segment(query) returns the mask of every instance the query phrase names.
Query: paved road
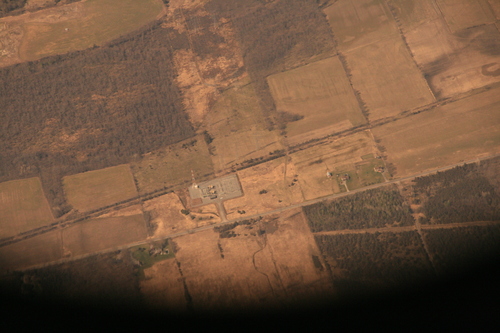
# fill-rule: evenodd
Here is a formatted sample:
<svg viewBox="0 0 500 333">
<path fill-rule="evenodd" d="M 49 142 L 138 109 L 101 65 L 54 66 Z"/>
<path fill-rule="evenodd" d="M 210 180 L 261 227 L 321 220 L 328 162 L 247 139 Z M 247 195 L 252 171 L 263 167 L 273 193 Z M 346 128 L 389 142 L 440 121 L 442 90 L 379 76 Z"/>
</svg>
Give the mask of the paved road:
<svg viewBox="0 0 500 333">
<path fill-rule="evenodd" d="M 375 184 L 347 192 L 334 194 L 277 209 L 261 213 L 225 221 L 219 223 L 179 232 L 160 238 L 152 238 L 121 246 L 106 250 L 73 257 L 39 265 L 29 267 L 29 269 L 37 268 L 80 259 L 94 255 L 107 253 L 125 249 L 138 245 L 146 244 L 151 242 L 163 240 L 167 238 L 175 238 L 194 233 L 206 231 L 215 227 L 227 224 L 250 219 L 255 219 L 266 216 L 281 213 L 285 211 L 317 203 L 322 201 L 334 199 L 385 186 L 389 184 L 393 184 L 451 169 L 464 164 L 477 163 L 484 160 L 500 156 L 500 153 L 454 164 L 405 177 L 394 179 L 383 183 Z M 414 225 L 410 227 L 388 228 L 381 228 L 376 230 L 382 232 L 386 229 L 391 231 L 395 230 L 402 231 L 416 230 Z M 444 225 L 422 225 L 422 229 L 443 228 Z M 470 225 L 484 225 L 484 221 L 478 222 L 471 222 Z M 459 227 L 466 226 L 462 223 L 449 224 L 455 227 Z M 351 232 L 343 230 L 342 233 L 356 233 L 359 231 Z M 367 232 L 377 232 L 371 229 Z"/>
</svg>

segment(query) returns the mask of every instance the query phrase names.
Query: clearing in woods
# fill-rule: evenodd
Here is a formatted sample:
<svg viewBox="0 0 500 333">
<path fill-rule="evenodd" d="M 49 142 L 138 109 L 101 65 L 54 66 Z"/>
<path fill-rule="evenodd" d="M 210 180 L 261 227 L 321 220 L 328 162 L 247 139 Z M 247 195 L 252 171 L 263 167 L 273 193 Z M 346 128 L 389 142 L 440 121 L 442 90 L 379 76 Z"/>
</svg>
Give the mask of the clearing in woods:
<svg viewBox="0 0 500 333">
<path fill-rule="evenodd" d="M 362 113 L 346 74 L 338 57 L 332 57 L 284 72 L 268 76 L 268 81 L 270 89 L 275 101 L 278 112 L 282 111 L 297 115 L 303 116 L 303 119 L 287 124 L 287 135 L 292 138 L 295 136 L 327 127 L 332 132 L 343 130 L 366 123 L 366 120 Z"/>
<path fill-rule="evenodd" d="M 329 7 L 325 11 L 328 16 L 333 31 L 339 41 L 339 49 L 345 53 L 345 58 L 354 88 L 358 90 L 361 97 L 366 104 L 368 111 L 368 119 L 372 121 L 396 115 L 403 111 L 433 102 L 434 97 L 427 83 L 414 62 L 400 35 L 396 24 L 386 4 L 382 1 L 371 2 L 366 0 L 360 1 L 342 0 Z"/>
<path fill-rule="evenodd" d="M 182 184 L 182 187 L 186 187 L 186 184 L 191 182 L 192 177 L 191 170 L 193 171 L 196 181 L 202 181 L 213 177 L 213 164 L 208 149 L 207 145 L 202 135 L 194 138 L 188 139 L 159 150 L 145 154 L 141 160 L 131 164 L 132 171 L 137 182 L 139 193 L 146 193 L 166 187 Z"/>
<path fill-rule="evenodd" d="M 57 260 L 62 258 L 63 254 L 61 244 L 61 232 L 56 230 L 23 240 L 6 246 L 0 247 L 0 270 L 12 270 L 24 268 Z"/>
<path fill-rule="evenodd" d="M 204 120 L 205 129 L 210 137 L 210 147 L 214 166 L 216 171 L 224 170 L 232 165 L 249 159 L 258 157 L 283 148 L 276 133 L 267 129 L 268 127 L 265 117 L 259 104 L 253 83 L 247 78 L 236 83 L 219 97 Z"/>
<path fill-rule="evenodd" d="M 476 26 L 495 22 L 495 17 L 487 0 L 463 0 L 459 1 L 455 0 L 435 0 L 438 7 L 442 13 L 451 31 L 454 32 Z"/>
<path fill-rule="evenodd" d="M 500 94 L 499 87 L 443 106 L 438 107 L 431 111 L 422 113 L 381 126 L 372 129 L 375 138 L 379 139 L 387 151 L 387 161 L 395 165 L 398 178 L 446 165 L 457 163 L 463 160 L 469 160 L 481 155 L 486 155 L 500 152 Z"/>
<path fill-rule="evenodd" d="M 300 209 L 284 214 L 236 226 L 231 230 L 235 235 L 228 238 L 215 230 L 210 230 L 180 237 L 175 240 L 177 248 L 176 257 L 194 310 L 202 312 L 223 310 L 232 311 L 259 309 L 287 305 L 299 305 L 300 302 L 314 301 L 321 297 L 332 297 L 332 287 L 318 249 L 310 232 Z M 293 255 L 289 250 L 293 248 Z"/>
<path fill-rule="evenodd" d="M 76 256 L 100 251 L 109 249 L 126 244 L 146 239 L 147 235 L 147 230 L 143 215 L 136 215 L 116 217 L 100 218 L 93 219 L 89 221 L 76 224 L 62 231 L 62 243 L 65 256 Z"/>
<path fill-rule="evenodd" d="M 393 0 L 401 23 L 401 27 L 404 32 L 405 38 L 417 64 L 424 74 L 436 98 L 445 98 L 500 81 L 500 73 L 499 69 L 500 59 L 500 32 L 495 24 L 488 24 L 472 27 L 455 33 L 451 33 L 441 13 L 430 3 L 416 0 L 410 3 L 402 0 Z M 468 12 L 462 12 L 461 15 L 468 15 Z"/>
<path fill-rule="evenodd" d="M 10 237 L 39 227 L 47 225 L 53 222 L 53 217 L 48 203 L 45 197 L 42 189 L 42 185 L 38 177 L 11 181 L 0 183 L 0 238 Z"/>
<path fill-rule="evenodd" d="M 380 155 L 376 148 L 375 143 L 369 131 L 365 131 L 337 139 L 331 139 L 325 143 L 295 153 L 291 155 L 293 163 L 299 176 L 298 181 L 305 200 L 309 200 L 324 196 L 346 191 L 345 187 L 342 183 L 341 177 L 347 173 L 350 176 L 346 183 L 349 190 L 374 183 L 383 182 L 383 176 L 372 169 L 379 166 L 384 166 L 384 162 L 380 159 L 376 159 L 376 156 Z M 327 172 L 331 172 L 331 176 L 327 176 Z"/>
<path fill-rule="evenodd" d="M 137 193 L 135 183 L 128 164 L 111 167 L 82 173 L 64 177 L 63 180 L 64 188 L 68 202 L 76 209 L 81 212 L 90 211 L 99 208 L 108 206 L 121 201 L 136 197 Z"/>
<path fill-rule="evenodd" d="M 163 9 L 163 3 L 159 0 L 88 0 L 80 2 L 39 11 L 35 13 L 19 16 L 23 31 L 23 36 L 19 50 L 21 61 L 29 61 L 52 55 L 85 49 L 105 42 L 135 30 L 156 18 Z"/>
<path fill-rule="evenodd" d="M 285 161 L 286 157 L 281 157 L 237 172 L 244 195 L 238 198 L 228 200 L 224 202 L 228 219 L 238 218 L 243 216 L 256 214 L 302 202 L 303 199 L 295 168 L 291 161 Z"/>
</svg>

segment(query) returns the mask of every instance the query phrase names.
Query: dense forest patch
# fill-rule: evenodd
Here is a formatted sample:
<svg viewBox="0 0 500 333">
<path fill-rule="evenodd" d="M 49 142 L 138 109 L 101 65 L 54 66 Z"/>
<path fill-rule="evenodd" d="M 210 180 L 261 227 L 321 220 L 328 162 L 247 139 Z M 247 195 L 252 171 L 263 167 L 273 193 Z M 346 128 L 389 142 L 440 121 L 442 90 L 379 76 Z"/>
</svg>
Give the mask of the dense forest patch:
<svg viewBox="0 0 500 333">
<path fill-rule="evenodd" d="M 424 278 L 430 278 L 435 275 L 417 232 L 367 234 L 355 234 L 328 236 L 320 235 L 315 236 L 316 241 L 322 253 L 325 257 L 332 275 L 333 281 L 338 288 L 341 295 L 363 294 L 363 292 L 381 288 L 406 286 Z"/>
<path fill-rule="evenodd" d="M 174 83 L 176 73 L 172 59 L 171 47 L 184 47 L 184 43 L 172 44 L 176 33 L 170 29 L 162 28 L 157 21 L 136 33 L 125 36 L 105 47 L 45 58 L 41 60 L 1 69 L 0 98 L 0 123 L 2 127 L 0 133 L 0 181 L 37 175 L 41 175 L 47 197 L 53 206 L 62 206 L 54 214 L 59 215 L 68 210 L 61 192 L 61 176 L 129 162 L 133 157 L 193 136 L 194 132 L 183 110 L 180 98 L 180 93 Z"/>
<path fill-rule="evenodd" d="M 479 221 L 493 221 L 500 220 L 500 199 L 497 176 L 491 173 L 499 170 L 498 157 L 479 166 L 475 164 L 468 164 L 429 176 L 416 178 L 414 182 L 414 202 L 422 205 L 420 210 L 425 216 L 420 222 L 427 223 L 449 223 Z"/>
<path fill-rule="evenodd" d="M 410 208 L 394 185 L 386 188 L 375 189 L 359 193 L 327 202 L 322 202 L 304 207 L 312 231 L 316 232 L 332 230 L 355 229 L 371 228 L 391 226 L 405 226 L 414 224 L 414 220 L 411 214 Z"/>
</svg>

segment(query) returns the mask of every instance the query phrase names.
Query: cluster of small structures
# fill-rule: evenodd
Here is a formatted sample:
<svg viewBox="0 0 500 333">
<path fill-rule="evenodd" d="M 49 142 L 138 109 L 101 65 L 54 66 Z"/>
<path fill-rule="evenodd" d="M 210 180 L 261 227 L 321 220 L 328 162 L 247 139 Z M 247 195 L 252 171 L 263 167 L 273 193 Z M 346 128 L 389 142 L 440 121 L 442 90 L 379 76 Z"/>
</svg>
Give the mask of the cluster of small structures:
<svg viewBox="0 0 500 333">
<path fill-rule="evenodd" d="M 232 174 L 227 176 L 196 184 L 193 180 L 193 185 L 189 187 L 189 191 L 192 202 L 192 206 L 194 207 L 230 199 L 238 197 L 243 195 L 239 181 L 236 174 Z"/>
</svg>

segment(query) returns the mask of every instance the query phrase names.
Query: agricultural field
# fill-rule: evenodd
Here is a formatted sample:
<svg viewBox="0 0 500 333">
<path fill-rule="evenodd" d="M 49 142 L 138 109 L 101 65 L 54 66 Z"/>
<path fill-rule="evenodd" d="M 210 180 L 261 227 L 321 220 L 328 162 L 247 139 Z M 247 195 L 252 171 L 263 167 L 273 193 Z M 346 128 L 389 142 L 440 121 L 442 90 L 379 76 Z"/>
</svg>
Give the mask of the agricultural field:
<svg viewBox="0 0 500 333">
<path fill-rule="evenodd" d="M 497 20 L 499 20 L 500 20 L 500 3 L 498 1 L 494 0 L 488 0 L 488 1 Z M 498 21 L 497 22 L 498 25 Z"/>
<path fill-rule="evenodd" d="M 500 225 L 492 225 L 490 226 L 477 226 L 447 229 L 425 230 L 424 235 L 432 258 L 438 272 L 446 274 L 455 274 L 460 271 L 469 269 L 475 265 L 481 264 L 490 265 L 495 263 L 500 253 L 499 243 L 500 241 Z"/>
<path fill-rule="evenodd" d="M 282 215 L 258 221 L 251 221 L 249 225 L 239 225 L 232 229 L 234 237 L 226 237 L 213 230 L 180 237 L 175 240 L 177 248 L 176 256 L 181 274 L 185 281 L 194 311 L 204 312 L 213 311 L 235 311 L 272 308 L 277 306 L 306 304 L 321 297 L 331 297 L 332 290 L 328 275 L 312 236 L 308 231 L 307 225 L 300 211 L 296 210 Z M 294 255 L 289 255 L 292 248 Z"/>
<path fill-rule="evenodd" d="M 419 71 L 399 34 L 396 23 L 384 1 L 364 1 L 341 0 L 324 9 L 335 36 L 339 42 L 339 48 L 344 54 L 348 69 L 354 89 L 358 91 L 368 110 L 368 117 L 370 121 L 396 115 L 400 112 L 433 102 L 434 97 L 422 75 Z"/>
<path fill-rule="evenodd" d="M 63 179 L 64 189 L 68 203 L 80 212 L 91 211 L 99 208 L 108 206 L 121 201 L 136 197 L 138 195 L 133 177 L 128 164 L 116 166 L 82 173 L 64 177 Z"/>
<path fill-rule="evenodd" d="M 500 90 L 496 88 L 457 101 L 443 106 L 437 107 L 431 111 L 425 112 L 381 126 L 373 128 L 372 132 L 375 137 L 386 150 L 387 161 L 395 166 L 397 176 L 402 177 L 442 166 L 456 163 L 483 155 L 494 154 L 500 152 L 500 115 L 498 111 L 500 107 Z"/>
<path fill-rule="evenodd" d="M 315 239 L 327 263 L 332 274 L 334 286 L 338 292 L 340 297 L 344 296 L 351 299 L 356 295 L 362 295 L 366 297 L 367 292 L 379 290 L 387 290 L 392 291 L 396 288 L 407 287 L 412 288 L 415 284 L 434 277 L 434 271 L 425 251 L 417 231 L 394 233 L 331 235 L 316 235 Z"/>
<path fill-rule="evenodd" d="M 5 238 L 40 227 L 50 224 L 54 219 L 49 206 L 42 189 L 42 185 L 39 178 L 30 178 L 0 183 L 0 238 Z"/>
<path fill-rule="evenodd" d="M 343 51 L 349 51 L 383 39 L 391 39 L 399 35 L 396 23 L 393 18 L 391 13 L 383 0 L 340 0 L 322 10 L 327 16 L 329 23 L 339 44 L 339 48 Z"/>
<path fill-rule="evenodd" d="M 300 178 L 292 162 L 286 161 L 287 157 L 281 157 L 237 172 L 242 188 L 244 196 L 237 198 L 228 200 L 224 202 L 228 219 L 238 218 L 246 215 L 250 215 L 265 212 L 298 203 L 303 201 L 302 193 L 300 187 Z"/>
<path fill-rule="evenodd" d="M 461 30 L 476 26 L 495 22 L 495 16 L 487 0 L 467 0 L 463 1 L 445 0 L 436 0 L 436 4 L 441 11 L 450 30 L 454 33 Z"/>
<path fill-rule="evenodd" d="M 433 95 L 423 76 L 415 64 L 402 39 L 398 36 L 393 38 L 384 39 L 348 52 L 344 54 L 352 76 L 353 87 L 358 89 L 361 97 L 366 104 L 368 111 L 368 117 L 371 122 L 379 119 L 396 115 L 403 111 L 408 110 L 431 103 L 435 100 Z"/>
<path fill-rule="evenodd" d="M 338 57 L 332 57 L 284 72 L 272 75 L 267 78 L 271 92 L 274 98 L 278 112 L 285 112 L 303 118 L 296 121 L 290 122 L 286 127 L 287 136 L 292 140 L 295 136 L 322 129 L 326 127 L 329 133 L 340 131 L 366 123 L 366 120 L 361 112 L 358 102 L 341 63 Z"/>
<path fill-rule="evenodd" d="M 166 187 L 180 185 L 184 188 L 187 183 L 191 183 L 192 175 L 191 170 L 194 174 L 196 181 L 202 181 L 213 177 L 214 168 L 207 145 L 202 135 L 170 145 L 171 146 L 146 154 L 143 158 L 138 161 L 131 163 L 131 169 L 137 182 L 138 190 L 140 194 L 151 192 Z"/>
<path fill-rule="evenodd" d="M 435 95 L 439 99 L 449 97 L 491 84 L 500 81 L 500 76 L 497 69 L 500 58 L 498 51 L 500 47 L 500 33 L 497 26 L 492 23 L 477 26 L 451 33 L 445 19 L 437 9 L 429 3 L 414 0 L 410 5 L 407 1 L 399 0 L 393 1 L 400 18 L 401 27 L 404 31 L 405 39 L 417 64 L 422 71 Z M 486 3 L 482 1 L 475 1 L 469 0 L 449 7 L 452 12 L 467 20 L 472 9 L 466 10 L 460 10 L 472 3 Z M 484 9 L 487 7 L 479 6 Z"/>
<path fill-rule="evenodd" d="M 399 226 L 409 226 L 415 223 L 411 213 L 410 207 L 401 195 L 395 184 L 385 187 L 371 190 L 340 198 L 327 202 L 320 202 L 303 208 L 307 217 L 312 232 L 316 232 L 336 230 L 392 227 Z"/>
<path fill-rule="evenodd" d="M 0 65 L 4 62 L 10 63 L 14 60 L 15 62 L 36 60 L 47 56 L 85 49 L 98 45 L 133 31 L 153 20 L 160 14 L 164 7 L 161 0 L 88 0 L 62 6 L 58 6 L 38 11 L 34 13 L 27 13 L 19 16 L 0 18 L 0 24 L 5 31 L 0 42 L 9 44 L 9 48 L 0 61 Z"/>
<path fill-rule="evenodd" d="M 98 218 L 76 224 L 63 230 L 62 233 L 62 243 L 65 256 L 76 256 L 111 249 L 129 243 L 146 239 L 147 235 L 147 230 L 143 215 L 134 215 L 118 217 Z"/>
<path fill-rule="evenodd" d="M 292 154 L 291 157 L 297 171 L 299 184 L 305 200 L 308 200 L 336 193 L 346 191 L 345 186 L 341 179 L 342 175 L 349 174 L 350 178 L 345 182 L 349 190 L 355 189 L 363 186 L 384 181 L 383 176 L 379 173 L 375 172 L 374 168 L 380 166 L 384 166 L 384 161 L 375 157 L 381 154 L 378 152 L 372 137 L 369 131 L 365 131 L 337 139 L 332 139 L 323 144 L 319 144 L 309 148 Z M 331 173 L 332 177 L 327 177 L 327 172 Z"/>
<path fill-rule="evenodd" d="M 246 78 L 234 84 L 221 95 L 214 104 L 204 119 L 204 128 L 208 134 L 214 167 L 216 171 L 224 170 L 231 166 L 252 158 L 260 157 L 283 147 L 276 132 L 268 130 L 267 121 L 258 102 L 258 98 L 253 84 Z"/>
<path fill-rule="evenodd" d="M 151 267 L 144 269 L 144 279 L 140 281 L 140 291 L 142 300 L 146 306 L 163 311 L 167 310 L 170 313 L 185 313 L 187 310 L 187 303 L 184 286 L 180 272 L 175 259 L 167 259 L 160 262 L 156 263 Z"/>
<path fill-rule="evenodd" d="M 153 231 L 151 237 L 154 238 L 164 237 L 182 231 L 197 228 L 209 224 L 217 223 L 221 221 L 218 211 L 214 204 L 210 204 L 195 208 L 190 208 L 185 205 L 177 193 L 170 193 L 148 200 L 143 203 L 143 207 L 146 214 L 149 218 L 149 224 L 152 225 Z"/>
<path fill-rule="evenodd" d="M 63 257 L 63 253 L 61 243 L 61 235 L 60 231 L 52 231 L 36 236 L 5 246 L 0 247 L 0 270 L 12 270 L 24 268 L 60 259 Z"/>
</svg>

